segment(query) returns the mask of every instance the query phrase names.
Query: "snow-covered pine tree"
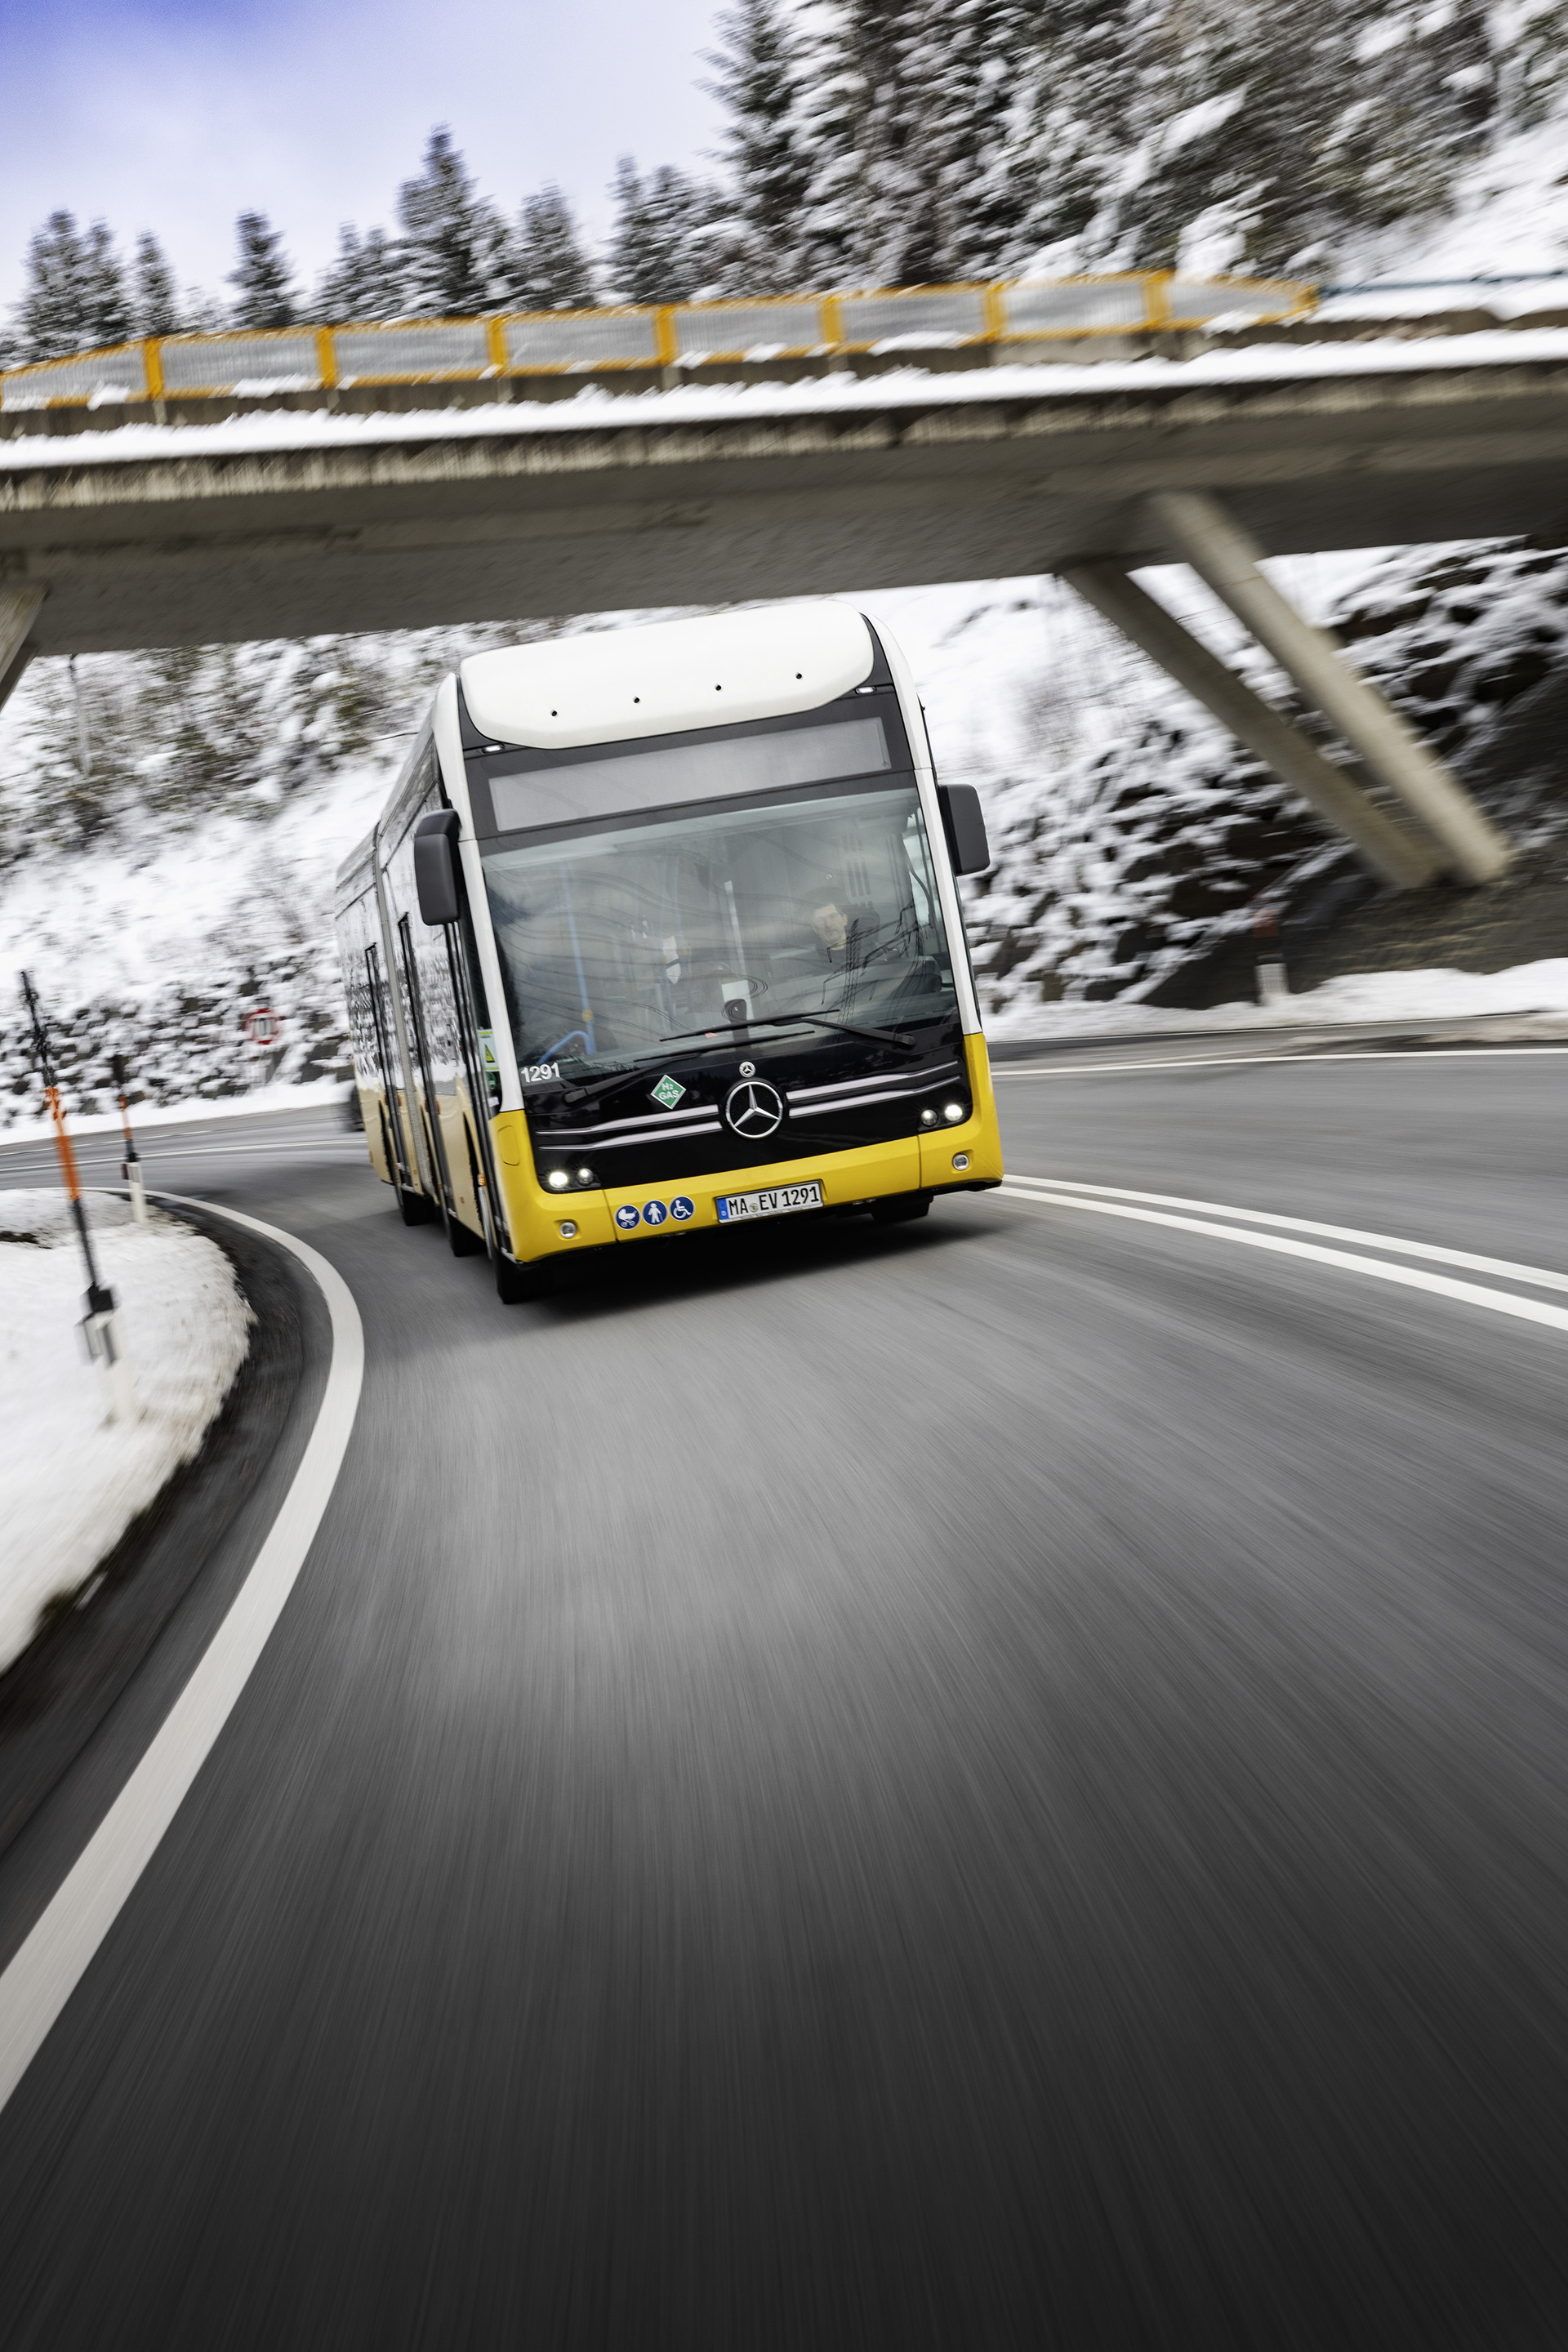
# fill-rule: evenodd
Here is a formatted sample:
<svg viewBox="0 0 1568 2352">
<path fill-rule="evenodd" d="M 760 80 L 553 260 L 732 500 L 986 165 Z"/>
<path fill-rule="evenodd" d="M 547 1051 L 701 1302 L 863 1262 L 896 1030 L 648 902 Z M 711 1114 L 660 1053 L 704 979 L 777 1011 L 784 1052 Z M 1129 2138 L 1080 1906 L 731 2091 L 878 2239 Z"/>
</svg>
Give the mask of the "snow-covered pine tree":
<svg viewBox="0 0 1568 2352">
<path fill-rule="evenodd" d="M 491 308 L 504 297 L 506 230 L 493 206 L 479 194 L 448 129 L 441 126 L 431 132 L 419 174 L 403 184 L 396 201 L 402 237 L 404 310 L 418 316 L 472 316 Z"/>
<path fill-rule="evenodd" d="M 1029 0 L 831 0 L 807 56 L 804 135 L 815 164 L 808 241 L 833 275 L 847 273 L 865 282 L 910 285 L 992 275 L 1016 240 L 1031 199 L 1026 179 L 1006 167 L 1009 133 L 1027 62 L 1040 45 L 1043 10 Z"/>
<path fill-rule="evenodd" d="M 23 296 L 16 315 L 25 360 L 42 360 L 127 340 L 132 326 L 123 273 L 107 225 L 97 220 L 83 233 L 69 211 L 54 212 L 29 242 Z"/>
<path fill-rule="evenodd" d="M 185 289 L 181 303 L 183 331 L 193 333 L 219 333 L 226 331 L 232 322 L 229 309 L 221 297 L 205 288 L 192 286 Z"/>
<path fill-rule="evenodd" d="M 182 325 L 181 308 L 174 275 L 159 240 L 151 232 L 142 232 L 138 237 L 133 266 L 132 331 L 138 336 L 159 336 L 177 332 Z"/>
<path fill-rule="evenodd" d="M 1331 247 L 1352 233 L 1436 210 L 1443 205 L 1460 168 L 1481 150 L 1497 126 L 1497 87 L 1492 37 L 1493 10 L 1475 0 L 1458 0 L 1458 5 L 1409 9 L 1398 20 L 1398 39 L 1373 38 L 1379 30 L 1342 5 L 1340 31 L 1355 61 L 1354 84 L 1322 94 L 1323 140 L 1316 173 L 1315 201 L 1330 214 L 1324 234 Z"/>
<path fill-rule="evenodd" d="M 1498 12 L 1493 20 L 1496 121 L 1501 129 L 1532 128 L 1548 111 L 1568 77 L 1568 0 L 1538 0 L 1538 5 Z"/>
<path fill-rule="evenodd" d="M 352 224 L 344 224 L 340 228 L 338 253 L 321 276 L 315 299 L 315 313 L 323 322 L 381 321 L 405 315 L 403 257 L 397 244 L 379 226 L 362 233 Z"/>
<path fill-rule="evenodd" d="M 739 231 L 724 268 L 722 290 L 736 293 L 789 292 L 808 283 L 807 222 L 812 195 L 813 161 L 799 113 L 805 63 L 798 39 L 777 0 L 739 0 L 717 20 L 722 47 L 706 56 L 714 78 L 703 87 L 725 107 L 728 121 L 721 146 Z"/>
<path fill-rule="evenodd" d="M 1435 7 L 1398 6 L 1372 19 L 1350 0 L 1302 0 L 1284 14 L 1262 0 L 1180 0 L 1127 26 L 1137 37 L 1120 110 L 1127 131 L 1100 223 L 1102 257 L 1132 268 L 1189 263 L 1289 273 L 1324 270 L 1351 236 L 1433 210 L 1491 127 L 1495 83 L 1488 9 L 1468 0 Z"/>
<path fill-rule="evenodd" d="M 508 299 L 526 310 L 574 309 L 592 306 L 596 299 L 594 275 L 573 210 L 560 188 L 552 184 L 524 200 L 510 257 Z"/>
<path fill-rule="evenodd" d="M 1129 89 L 1121 11 L 1068 0 L 1038 14 L 1023 46 L 1021 65 L 1003 118 L 998 146 L 987 161 L 985 182 L 1007 190 L 1006 214 L 1013 225 L 993 260 L 999 274 L 1025 267 L 1070 272 L 1101 261 L 1105 242 L 1098 228 L 1116 167 L 1125 149 L 1126 126 L 1118 110 Z"/>
<path fill-rule="evenodd" d="M 126 341 L 132 331 L 132 310 L 123 268 L 115 247 L 112 233 L 101 219 L 90 224 L 84 241 L 85 281 L 88 338 L 90 345 L 108 345 Z"/>
<path fill-rule="evenodd" d="M 83 347 L 86 303 L 82 244 L 74 215 L 63 209 L 53 213 L 29 241 L 23 293 L 16 314 L 25 360 L 44 361 Z"/>
<path fill-rule="evenodd" d="M 715 192 L 671 166 L 660 166 L 643 180 L 632 156 L 620 158 L 613 191 L 616 209 L 607 265 L 616 299 L 637 303 L 668 303 L 690 299 L 710 279 L 707 242 L 721 209 Z"/>
<path fill-rule="evenodd" d="M 281 329 L 294 323 L 298 316 L 298 301 L 290 264 L 281 249 L 281 239 L 263 213 L 246 212 L 236 222 L 240 259 L 226 281 L 236 289 L 232 312 L 235 326 L 251 329 Z"/>
</svg>

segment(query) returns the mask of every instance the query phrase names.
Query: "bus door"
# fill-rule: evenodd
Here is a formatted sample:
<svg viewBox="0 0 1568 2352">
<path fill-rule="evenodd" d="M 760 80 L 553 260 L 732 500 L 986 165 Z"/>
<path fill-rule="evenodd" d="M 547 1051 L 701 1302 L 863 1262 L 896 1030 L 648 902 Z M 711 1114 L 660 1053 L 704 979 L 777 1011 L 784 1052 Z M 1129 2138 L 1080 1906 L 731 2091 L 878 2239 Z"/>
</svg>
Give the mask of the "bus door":
<svg viewBox="0 0 1568 2352">
<path fill-rule="evenodd" d="M 395 1067 L 388 1034 L 386 982 L 382 972 L 379 948 L 372 943 L 364 950 L 377 1052 L 385 1104 L 386 1139 L 397 1185 L 402 1191 L 412 1192 L 417 1189 L 407 1161 L 407 1140 L 399 1109 L 399 1089 L 395 1084 Z"/>
<path fill-rule="evenodd" d="M 470 980 L 471 937 L 466 917 L 462 924 L 444 926 L 445 945 L 463 1069 L 479 1161 L 473 1172 L 484 1193 L 479 1206 L 492 1251 L 498 1222 L 503 1217 L 490 1134 L 490 1118 L 499 1107 L 499 1081 L 485 1064 L 480 1039 L 481 1025 Z"/>
<path fill-rule="evenodd" d="M 456 1203 L 441 1126 L 427 1030 L 409 918 L 405 912 L 399 918 L 397 925 L 405 990 L 415 1053 L 425 1143 L 437 1177 L 439 1193 L 448 1218 L 456 1216 Z"/>
</svg>

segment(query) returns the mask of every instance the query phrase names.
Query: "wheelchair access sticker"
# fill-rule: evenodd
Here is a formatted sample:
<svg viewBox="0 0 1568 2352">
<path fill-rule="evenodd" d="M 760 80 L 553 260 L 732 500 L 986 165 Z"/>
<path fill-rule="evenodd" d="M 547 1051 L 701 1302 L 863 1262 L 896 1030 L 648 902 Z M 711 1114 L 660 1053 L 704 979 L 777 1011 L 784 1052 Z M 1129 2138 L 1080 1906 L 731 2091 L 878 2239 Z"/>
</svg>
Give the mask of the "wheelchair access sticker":
<svg viewBox="0 0 1568 2352">
<path fill-rule="evenodd" d="M 669 1212 L 672 1221 L 679 1223 L 689 1221 L 695 1215 L 695 1204 L 689 1196 L 676 1196 L 669 1204 Z"/>
</svg>

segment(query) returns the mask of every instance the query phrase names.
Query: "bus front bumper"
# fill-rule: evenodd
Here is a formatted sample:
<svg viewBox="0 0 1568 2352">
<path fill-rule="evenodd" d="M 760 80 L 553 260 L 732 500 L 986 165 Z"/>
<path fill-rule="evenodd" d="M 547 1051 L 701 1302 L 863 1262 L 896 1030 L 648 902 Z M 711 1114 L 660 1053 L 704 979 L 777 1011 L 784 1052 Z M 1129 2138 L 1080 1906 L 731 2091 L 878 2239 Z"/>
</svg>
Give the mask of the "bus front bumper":
<svg viewBox="0 0 1568 2352">
<path fill-rule="evenodd" d="M 806 1155 L 636 1186 L 561 1193 L 547 1191 L 535 1174 L 524 1114 L 503 1112 L 492 1121 L 498 1168 L 515 1255 L 525 1262 L 615 1244 L 662 1239 L 718 1226 L 720 1199 L 815 1183 L 822 1185 L 822 1210 L 850 1208 L 904 1192 L 986 1186 L 1001 1181 L 1004 1164 L 984 1041 L 967 1037 L 973 1110 L 963 1123 L 843 1151 Z"/>
</svg>

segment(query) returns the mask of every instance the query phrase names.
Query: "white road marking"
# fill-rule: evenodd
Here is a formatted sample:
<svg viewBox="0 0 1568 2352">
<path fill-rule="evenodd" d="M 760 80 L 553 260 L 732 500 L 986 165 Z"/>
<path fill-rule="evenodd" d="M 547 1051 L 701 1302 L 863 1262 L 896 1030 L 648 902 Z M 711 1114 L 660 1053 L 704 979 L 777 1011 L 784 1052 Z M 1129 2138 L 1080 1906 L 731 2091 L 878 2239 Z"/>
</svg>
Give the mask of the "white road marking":
<svg viewBox="0 0 1568 2352">
<path fill-rule="evenodd" d="M 165 1200 L 221 1214 L 287 1249 L 304 1264 L 324 1294 L 331 1318 L 333 1350 L 316 1421 L 289 1490 L 242 1587 L 186 1685 L 124 1787 L 37 1922 L 0 1978 L 0 2107 L 9 2099 L 68 2001 L 176 1814 L 242 1691 L 293 1588 L 330 1499 L 354 1423 L 363 1371 L 363 1329 L 349 1286 L 327 1259 L 294 1236 L 243 1213 L 164 1193 Z"/>
<path fill-rule="evenodd" d="M 1004 1180 L 1004 1189 L 1021 1186 L 1053 1192 L 1079 1193 L 1179 1210 L 1304 1233 L 1458 1266 L 1542 1287 L 1568 1291 L 1568 1275 L 1481 1255 L 1325 1223 L 1178 1196 L 1045 1178 L 1012 1174 Z"/>
<path fill-rule="evenodd" d="M 990 1073 L 994 1081 L 1028 1077 L 1056 1078 L 1156 1069 L 1182 1069 L 1295 1063 L 1333 1067 L 1348 1062 L 1392 1059 L 1428 1060 L 1568 1054 L 1568 1045 L 1525 1045 L 1466 1047 L 1397 1049 L 1374 1048 L 1213 1056 L 1173 1056 L 1169 1058 L 1078 1064 L 994 1065 Z"/>
<path fill-rule="evenodd" d="M 1102 1214 L 1200 1234 L 1334 1267 L 1568 1332 L 1568 1309 L 1444 1276 L 1256 1230 L 1071 1192 L 1042 1192 L 1006 1180 L 999 1192 L 979 1196 L 1039 1211 L 1063 1210 Z"/>
</svg>

